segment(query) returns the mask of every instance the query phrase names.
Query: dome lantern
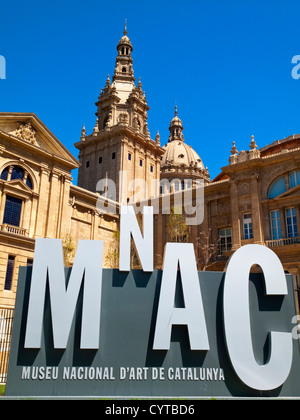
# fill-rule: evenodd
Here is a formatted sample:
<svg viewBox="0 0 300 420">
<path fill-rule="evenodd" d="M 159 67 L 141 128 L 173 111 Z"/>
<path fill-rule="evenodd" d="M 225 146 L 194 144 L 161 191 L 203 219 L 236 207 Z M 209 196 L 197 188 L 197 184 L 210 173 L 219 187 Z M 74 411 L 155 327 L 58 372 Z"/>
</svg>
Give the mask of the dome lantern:
<svg viewBox="0 0 300 420">
<path fill-rule="evenodd" d="M 184 127 L 183 126 L 181 119 L 178 116 L 178 108 L 179 107 L 175 106 L 175 115 L 173 119 L 171 121 L 169 129 L 170 131 L 169 142 L 177 140 L 184 141 L 183 132 Z"/>
</svg>

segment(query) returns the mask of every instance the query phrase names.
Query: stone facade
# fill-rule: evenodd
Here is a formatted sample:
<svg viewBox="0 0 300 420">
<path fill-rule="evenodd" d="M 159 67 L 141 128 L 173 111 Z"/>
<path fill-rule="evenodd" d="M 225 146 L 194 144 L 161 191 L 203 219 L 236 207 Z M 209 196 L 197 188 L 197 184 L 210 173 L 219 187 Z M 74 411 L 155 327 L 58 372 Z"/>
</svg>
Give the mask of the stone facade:
<svg viewBox="0 0 300 420">
<path fill-rule="evenodd" d="M 22 114 L 0 113 L 0 246 L 0 307 L 14 307 L 19 267 L 33 264 L 35 238 L 60 238 L 64 239 L 71 235 L 75 244 L 80 239 L 104 239 L 106 244 L 106 254 L 117 225 L 117 216 L 101 216 L 95 209 L 99 195 L 72 185 L 71 171 L 79 166 L 78 162 L 60 142 L 34 114 Z M 25 133 L 24 128 L 31 130 Z"/>
<path fill-rule="evenodd" d="M 159 212 L 155 216 L 155 268 L 161 268 L 163 263 L 164 246 L 170 238 L 170 215 L 161 211 L 164 198 L 170 198 L 170 208 L 174 206 L 176 195 L 190 190 L 194 205 L 197 197 L 196 180 L 204 180 L 204 220 L 200 225 L 184 226 L 184 233 L 179 240 L 193 242 L 199 270 L 224 270 L 227 260 L 234 251 L 245 244 L 254 243 L 270 247 L 280 258 L 286 271 L 293 274 L 296 293 L 299 288 L 300 262 L 300 199 L 300 134 L 277 141 L 261 149 L 257 147 L 254 137 L 250 141 L 249 150 L 238 152 L 237 145 L 233 144 L 228 164 L 222 168 L 220 174 L 212 180 L 198 153 L 187 144 L 183 136 L 183 125 L 176 110 L 170 125 L 170 138 L 162 140 L 166 145 L 162 148 L 159 132 L 154 140 L 151 139 L 147 123 L 149 107 L 140 81 L 135 85 L 132 54 L 133 49 L 125 28 L 124 34 L 117 47 L 117 55 L 114 75 L 112 81 L 108 78 L 96 104 L 96 123 L 92 133 L 88 135 L 84 126 L 79 141 L 75 144 L 79 151 L 79 162 L 72 155 L 35 114 L 0 113 L 0 307 L 14 308 L 19 266 L 33 264 L 35 238 L 53 238 L 72 239 L 75 249 L 79 239 L 104 240 L 105 247 L 104 266 L 116 266 L 114 250 L 118 247 L 119 205 L 139 201 L 148 204 L 151 197 L 155 196 Z M 115 198 L 116 212 L 99 212 L 99 206 Z M 79 167 L 78 186 L 73 185 L 71 171 Z M 159 190 L 159 180 L 167 180 L 171 188 Z M 116 184 L 115 197 L 111 196 L 112 190 L 107 187 L 110 179 Z M 184 225 L 184 216 L 175 223 Z M 133 182 L 133 191 L 128 190 L 129 183 Z M 104 180 L 100 189 L 99 180 Z"/>
</svg>

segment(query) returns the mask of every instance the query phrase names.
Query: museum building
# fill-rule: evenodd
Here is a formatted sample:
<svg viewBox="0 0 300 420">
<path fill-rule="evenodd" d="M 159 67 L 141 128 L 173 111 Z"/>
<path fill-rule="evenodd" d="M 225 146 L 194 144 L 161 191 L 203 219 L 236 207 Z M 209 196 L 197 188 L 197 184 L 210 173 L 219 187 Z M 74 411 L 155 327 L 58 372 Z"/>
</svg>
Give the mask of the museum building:
<svg viewBox="0 0 300 420">
<path fill-rule="evenodd" d="M 204 220 L 200 225 L 184 226 L 183 233 L 176 238 L 183 242 L 193 242 L 199 270 L 223 271 L 227 261 L 234 251 L 245 244 L 259 244 L 271 248 L 279 257 L 286 272 L 292 274 L 298 303 L 300 262 L 300 134 L 279 140 L 259 149 L 253 136 L 250 141 L 249 150 L 238 151 L 235 142 L 220 173 L 213 181 L 198 152 L 188 145 L 183 133 L 184 129 L 177 107 L 169 128 L 171 134 L 162 147 L 159 133 L 151 140 L 147 122 L 149 108 L 140 78 L 137 84 L 134 75 L 132 54 L 133 48 L 126 29 L 117 46 L 117 56 L 112 80 L 108 77 L 96 104 L 96 122 L 92 133 L 88 134 L 83 126 L 79 141 L 74 143 L 80 154 L 77 160 L 34 113 L 0 113 L 0 308 L 14 308 L 18 277 L 19 267 L 33 265 L 35 238 L 61 238 L 71 262 L 79 239 L 104 240 L 104 266 L 109 267 L 114 266 L 111 256 L 112 250 L 117 248 L 119 223 L 118 209 L 120 204 L 131 204 L 134 199 L 134 191 L 128 191 L 128 184 L 143 180 L 139 187 L 139 201 L 145 203 L 155 196 L 161 209 L 163 196 L 169 195 L 171 200 L 181 191 L 190 190 L 196 198 L 197 181 L 202 181 L 204 186 Z M 161 211 L 154 216 L 155 242 L 155 267 L 162 268 L 165 243 L 174 240 L 170 233 L 170 215 Z M 116 186 L 115 197 L 105 197 L 99 193 L 98 180 L 113 180 Z M 116 197 L 115 212 L 99 212 L 99 202 L 105 205 Z M 78 185 L 72 184 L 72 171 L 78 168 Z M 180 230 L 184 222 L 178 218 L 171 228 Z"/>
</svg>

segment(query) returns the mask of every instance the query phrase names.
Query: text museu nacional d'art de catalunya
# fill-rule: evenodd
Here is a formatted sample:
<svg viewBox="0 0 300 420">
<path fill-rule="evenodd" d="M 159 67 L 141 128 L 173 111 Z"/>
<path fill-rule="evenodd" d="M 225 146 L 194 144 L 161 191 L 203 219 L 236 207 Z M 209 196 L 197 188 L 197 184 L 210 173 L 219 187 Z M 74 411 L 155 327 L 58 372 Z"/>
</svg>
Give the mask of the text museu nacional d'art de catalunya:
<svg viewBox="0 0 300 420">
<path fill-rule="evenodd" d="M 51 311 L 51 329 L 53 351 L 62 351 L 61 357 L 70 344 L 70 333 L 74 327 L 74 320 L 81 325 L 77 336 L 78 346 L 77 353 L 94 352 L 101 358 L 102 351 L 106 356 L 108 342 L 104 334 L 112 335 L 111 325 L 108 330 L 101 320 L 109 310 L 114 310 L 117 301 L 109 302 L 101 295 L 108 285 L 104 279 L 106 271 L 113 274 L 113 294 L 117 289 L 130 299 L 134 293 L 145 293 L 149 287 L 148 279 L 159 274 L 154 268 L 153 207 L 144 207 L 142 235 L 133 207 L 125 206 L 121 208 L 120 223 L 120 261 L 119 270 L 106 270 L 102 268 L 103 252 L 103 241 L 79 241 L 74 264 L 66 284 L 61 240 L 52 239 L 36 239 L 34 262 L 27 299 L 27 316 L 23 328 L 23 351 L 38 352 L 45 344 L 43 339 L 45 326 L 44 315 L 48 294 Z M 127 357 L 127 363 L 120 361 L 117 367 L 103 361 L 101 366 L 88 366 L 78 361 L 74 366 L 67 365 L 52 367 L 43 362 L 38 366 L 22 364 L 20 376 L 23 382 L 33 379 L 42 379 L 81 382 L 88 380 L 130 382 L 149 381 L 179 383 L 208 381 L 221 383 L 227 380 L 222 366 L 208 366 L 195 364 L 195 355 L 186 366 L 175 365 L 163 366 L 166 355 L 172 346 L 172 329 L 176 326 L 186 326 L 189 348 L 181 347 L 181 351 L 196 355 L 207 355 L 218 352 L 214 329 L 210 312 L 212 308 L 207 302 L 197 268 L 193 244 L 183 243 L 166 243 L 160 287 L 153 285 L 153 294 L 147 301 L 150 322 L 144 329 L 143 305 L 136 300 L 138 315 L 131 307 L 132 319 L 139 330 L 135 333 L 128 325 L 128 337 L 118 358 Z M 265 391 L 277 389 L 282 386 L 290 375 L 295 351 L 291 331 L 270 331 L 268 361 L 261 364 L 257 360 L 253 345 L 249 283 L 249 274 L 252 266 L 256 264 L 262 267 L 265 297 L 284 297 L 288 295 L 287 280 L 281 263 L 275 253 L 266 247 L 258 245 L 246 245 L 235 252 L 229 262 L 224 277 L 224 285 L 217 290 L 223 301 L 213 310 L 219 312 L 221 306 L 223 322 L 218 320 L 218 328 L 222 332 L 232 369 L 241 382 L 252 390 Z M 138 276 L 146 276 L 146 280 L 132 282 L 131 291 L 126 291 L 127 283 L 121 282 L 118 277 L 130 274 L 131 237 L 133 238 L 143 271 Z M 130 366 L 128 359 L 132 354 L 131 341 L 140 346 L 139 337 L 144 334 L 147 338 L 146 357 L 151 363 L 143 365 L 138 361 Z M 178 272 L 180 279 L 184 305 L 174 305 L 177 291 Z M 77 313 L 78 299 L 82 294 L 81 313 L 79 319 Z M 126 318 L 127 302 L 123 302 L 121 317 Z M 115 320 L 109 320 L 115 324 L 124 322 L 118 313 Z M 118 340 L 119 346 L 121 338 L 114 335 L 113 340 Z M 153 296 L 157 293 L 157 301 L 154 305 Z M 16 358 L 20 347 L 18 342 Z M 121 301 L 118 294 L 118 306 Z M 144 332 L 149 327 L 150 333 Z M 124 347 L 128 348 L 128 356 Z"/>
</svg>

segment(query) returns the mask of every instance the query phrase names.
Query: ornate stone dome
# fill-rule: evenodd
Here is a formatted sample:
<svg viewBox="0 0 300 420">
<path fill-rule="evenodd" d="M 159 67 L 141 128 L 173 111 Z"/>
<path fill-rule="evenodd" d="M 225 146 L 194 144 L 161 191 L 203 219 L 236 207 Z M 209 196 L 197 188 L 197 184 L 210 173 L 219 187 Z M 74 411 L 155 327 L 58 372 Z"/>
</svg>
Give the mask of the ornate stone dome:
<svg viewBox="0 0 300 420">
<path fill-rule="evenodd" d="M 202 161 L 200 157 L 192 147 L 187 145 L 184 141 L 176 141 L 176 140 L 166 144 L 163 148 L 165 149 L 165 153 L 162 158 L 161 166 L 169 165 L 181 167 L 184 166 L 189 167 L 193 167 L 201 169 L 205 169 Z"/>
<path fill-rule="evenodd" d="M 133 49 L 130 39 L 127 35 L 127 21 L 125 24 L 125 28 L 123 37 L 120 40 L 117 47 L 118 50 L 120 46 L 129 46 L 131 49 L 131 53 Z"/>
<path fill-rule="evenodd" d="M 197 152 L 190 146 L 185 143 L 183 132 L 183 125 L 181 120 L 178 116 L 178 111 L 176 106 L 175 108 L 175 116 L 172 120 L 169 127 L 170 133 L 168 143 L 163 147 L 165 151 L 161 161 L 161 174 L 163 178 L 167 178 L 169 179 L 179 177 L 179 178 L 204 179 L 209 183 L 209 173 L 207 169 L 206 170 L 203 163 Z"/>
</svg>

